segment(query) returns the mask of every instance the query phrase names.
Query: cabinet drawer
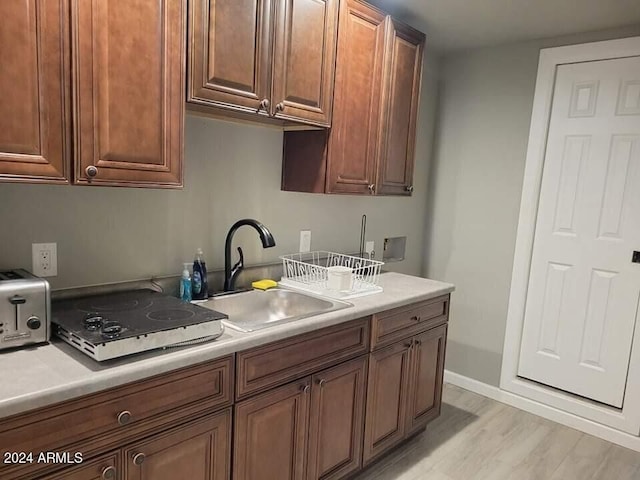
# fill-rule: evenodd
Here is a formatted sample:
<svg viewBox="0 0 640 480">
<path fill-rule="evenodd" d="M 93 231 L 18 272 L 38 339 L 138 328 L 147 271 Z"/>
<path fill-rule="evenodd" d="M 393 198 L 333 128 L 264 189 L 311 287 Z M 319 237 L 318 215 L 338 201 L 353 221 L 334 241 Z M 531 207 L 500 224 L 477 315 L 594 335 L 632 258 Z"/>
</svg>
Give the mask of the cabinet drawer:
<svg viewBox="0 0 640 480">
<path fill-rule="evenodd" d="M 447 321 L 449 309 L 449 295 L 445 295 L 419 303 L 401 307 L 373 315 L 372 330 L 371 349 L 376 349 L 438 325 Z"/>
<path fill-rule="evenodd" d="M 244 398 L 254 393 L 286 383 L 369 351 L 369 332 L 370 316 L 358 320 L 312 332 L 238 353 L 237 358 L 238 373 L 236 395 L 237 399 Z"/>
<path fill-rule="evenodd" d="M 215 407 L 223 407 L 231 404 L 232 396 L 233 357 L 226 358 L 156 376 L 152 378 L 56 405 L 8 419 L 0 423 L 0 450 L 22 451 L 26 452 L 55 451 L 68 447 L 87 456 L 100 450 L 164 425 Z M 4 478 L 4 469 L 0 464 L 0 478 Z"/>
</svg>

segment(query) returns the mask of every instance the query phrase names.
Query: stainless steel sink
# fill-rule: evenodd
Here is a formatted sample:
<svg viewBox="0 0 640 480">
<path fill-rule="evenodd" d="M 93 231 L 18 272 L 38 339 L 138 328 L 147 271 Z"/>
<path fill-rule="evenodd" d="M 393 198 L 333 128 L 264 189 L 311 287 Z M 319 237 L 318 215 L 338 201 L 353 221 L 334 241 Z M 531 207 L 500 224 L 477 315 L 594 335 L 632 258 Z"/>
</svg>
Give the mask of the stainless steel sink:
<svg viewBox="0 0 640 480">
<path fill-rule="evenodd" d="M 199 305 L 227 314 L 230 319 L 222 321 L 227 327 L 244 332 L 249 332 L 310 317 L 319 314 L 338 310 L 350 307 L 352 304 L 342 301 L 305 294 L 297 291 L 277 288 L 264 291 L 256 290 L 215 297 Z"/>
</svg>

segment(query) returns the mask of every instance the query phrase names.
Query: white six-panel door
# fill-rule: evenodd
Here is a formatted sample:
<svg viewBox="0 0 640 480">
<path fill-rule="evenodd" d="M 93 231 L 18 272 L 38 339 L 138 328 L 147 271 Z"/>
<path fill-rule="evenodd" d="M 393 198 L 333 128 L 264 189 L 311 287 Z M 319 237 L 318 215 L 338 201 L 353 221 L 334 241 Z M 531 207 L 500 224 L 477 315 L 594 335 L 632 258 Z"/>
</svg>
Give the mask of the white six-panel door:
<svg viewBox="0 0 640 480">
<path fill-rule="evenodd" d="M 620 59 L 560 65 L 557 70 L 534 242 L 518 371 L 520 376 L 616 407 L 622 407 L 640 293 L 640 263 L 632 263 L 633 252 L 640 249 L 640 56 Z"/>
</svg>

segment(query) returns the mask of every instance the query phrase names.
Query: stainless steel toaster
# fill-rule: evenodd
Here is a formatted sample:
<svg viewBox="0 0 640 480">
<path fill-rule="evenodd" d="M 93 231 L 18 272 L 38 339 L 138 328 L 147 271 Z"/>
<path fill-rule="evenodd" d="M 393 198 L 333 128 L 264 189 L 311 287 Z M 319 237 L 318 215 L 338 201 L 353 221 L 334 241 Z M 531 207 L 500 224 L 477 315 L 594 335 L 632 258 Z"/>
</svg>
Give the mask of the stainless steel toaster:
<svg viewBox="0 0 640 480">
<path fill-rule="evenodd" d="M 50 337 L 50 324 L 51 310 L 50 287 L 47 281 L 21 269 L 7 271 L 0 271 L 0 350 L 48 342 Z"/>
</svg>

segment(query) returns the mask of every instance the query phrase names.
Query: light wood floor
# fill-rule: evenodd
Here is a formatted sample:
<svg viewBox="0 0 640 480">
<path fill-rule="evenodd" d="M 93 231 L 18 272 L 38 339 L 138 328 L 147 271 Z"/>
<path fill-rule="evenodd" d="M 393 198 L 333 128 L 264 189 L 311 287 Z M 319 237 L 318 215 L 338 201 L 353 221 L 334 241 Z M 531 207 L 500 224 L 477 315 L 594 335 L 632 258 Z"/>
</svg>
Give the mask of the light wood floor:
<svg viewBox="0 0 640 480">
<path fill-rule="evenodd" d="M 442 415 L 423 433 L 382 461 L 360 475 L 356 480 L 591 480 L 640 480 L 640 453 L 635 452 L 451 385 L 445 385 Z"/>
</svg>

